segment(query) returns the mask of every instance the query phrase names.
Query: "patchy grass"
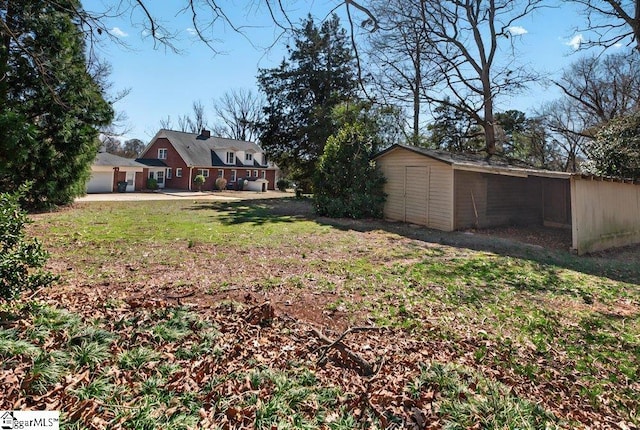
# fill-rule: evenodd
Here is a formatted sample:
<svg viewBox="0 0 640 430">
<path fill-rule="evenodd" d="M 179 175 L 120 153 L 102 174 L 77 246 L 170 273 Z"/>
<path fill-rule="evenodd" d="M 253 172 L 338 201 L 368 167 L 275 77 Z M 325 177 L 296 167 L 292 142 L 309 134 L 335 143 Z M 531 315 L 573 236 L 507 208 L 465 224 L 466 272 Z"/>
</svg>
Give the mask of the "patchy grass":
<svg viewBox="0 0 640 430">
<path fill-rule="evenodd" d="M 438 232 L 375 221 L 315 219 L 304 200 L 276 200 L 235 203 L 159 202 L 82 204 L 71 210 L 38 216 L 31 227 L 53 253 L 52 268 L 64 278 L 61 286 L 41 294 L 70 309 L 28 306 L 21 311 L 29 324 L 0 331 L 0 354 L 7 358 L 4 369 L 25 366 L 31 386 L 19 395 L 28 400 L 69 376 L 89 372 L 73 389 L 76 402 L 97 398 L 108 422 L 134 423 L 137 428 L 186 427 L 224 417 L 233 426 L 250 425 L 265 428 L 350 428 L 368 425 L 385 427 L 394 423 L 453 428 L 544 428 L 548 426 L 605 428 L 622 423 L 639 426 L 640 354 L 640 270 L 637 260 L 573 256 L 565 252 L 545 250 L 485 236 Z M 344 341 L 382 366 L 377 376 L 390 393 L 375 390 L 375 384 L 354 375 L 341 367 L 319 369 L 313 359 L 314 349 L 305 346 L 303 355 L 284 365 L 267 349 L 250 358 L 230 348 L 237 343 L 259 349 L 262 337 L 223 342 L 237 327 L 224 319 L 242 312 L 242 304 L 267 299 L 276 307 L 276 314 L 341 331 L 349 326 L 376 324 L 392 331 Z M 204 359 L 235 364 L 203 381 L 192 378 L 193 367 Z M 284 345 L 293 340 L 311 342 L 283 319 L 271 328 Z M 187 374 L 197 385 L 176 396 L 175 380 L 184 382 Z M 139 306 L 152 297 L 164 304 L 152 312 Z M 97 307 L 103 318 L 92 316 Z"/>
</svg>

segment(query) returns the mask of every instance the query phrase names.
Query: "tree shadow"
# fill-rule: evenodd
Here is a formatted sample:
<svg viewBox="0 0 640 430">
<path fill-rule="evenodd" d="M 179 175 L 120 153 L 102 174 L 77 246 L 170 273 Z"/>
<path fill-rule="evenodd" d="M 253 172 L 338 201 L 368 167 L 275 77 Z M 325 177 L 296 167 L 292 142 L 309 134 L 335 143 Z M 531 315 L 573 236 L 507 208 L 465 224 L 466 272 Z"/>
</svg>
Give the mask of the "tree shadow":
<svg viewBox="0 0 640 430">
<path fill-rule="evenodd" d="M 452 232 L 445 232 L 408 224 L 376 220 L 352 220 L 317 218 L 317 222 L 333 226 L 342 230 L 352 230 L 364 232 L 376 230 L 381 230 L 418 241 L 498 254 L 515 258 L 524 259 L 544 265 L 553 265 L 587 274 L 605 277 L 615 281 L 625 282 L 640 285 L 640 262 L 634 260 L 624 261 L 615 259 L 613 251 L 604 254 L 576 256 L 567 250 L 551 249 L 514 240 L 483 234 L 477 234 L 456 231 Z"/>
<path fill-rule="evenodd" d="M 257 226 L 268 224 L 283 223 L 291 223 L 302 219 L 313 220 L 315 217 L 313 210 L 308 200 L 289 197 L 280 198 L 260 199 L 229 202 L 199 202 L 185 209 L 188 210 L 196 211 L 213 210 L 219 214 L 211 217 L 225 225 L 230 225 L 249 224 Z"/>
<path fill-rule="evenodd" d="M 445 232 L 403 223 L 371 219 L 357 220 L 341 218 L 335 219 L 317 216 L 314 212 L 311 200 L 288 197 L 271 199 L 249 200 L 237 202 L 202 202 L 189 207 L 188 210 L 215 210 L 223 213 L 214 217 L 227 225 L 234 225 L 248 223 L 255 225 L 263 225 L 271 223 L 290 223 L 301 220 L 313 221 L 323 225 L 328 225 L 340 230 L 366 232 L 380 230 L 426 244 L 437 244 L 466 249 L 493 253 L 503 256 L 524 259 L 541 264 L 557 266 L 587 274 L 605 277 L 615 281 L 619 281 L 640 285 L 640 263 L 632 258 L 627 261 L 615 259 L 615 251 L 593 255 L 577 256 L 566 250 L 550 249 L 513 240 L 484 234 L 476 234 L 465 232 Z"/>
</svg>

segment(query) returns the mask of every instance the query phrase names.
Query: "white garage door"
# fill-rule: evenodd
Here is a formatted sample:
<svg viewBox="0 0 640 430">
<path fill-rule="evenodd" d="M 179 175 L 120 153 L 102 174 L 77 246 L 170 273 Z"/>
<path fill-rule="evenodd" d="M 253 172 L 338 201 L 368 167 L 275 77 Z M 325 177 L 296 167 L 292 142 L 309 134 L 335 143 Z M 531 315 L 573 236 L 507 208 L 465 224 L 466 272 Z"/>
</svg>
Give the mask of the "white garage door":
<svg viewBox="0 0 640 430">
<path fill-rule="evenodd" d="M 89 182 L 87 184 L 87 193 L 108 193 L 113 191 L 113 172 L 92 172 Z"/>
</svg>

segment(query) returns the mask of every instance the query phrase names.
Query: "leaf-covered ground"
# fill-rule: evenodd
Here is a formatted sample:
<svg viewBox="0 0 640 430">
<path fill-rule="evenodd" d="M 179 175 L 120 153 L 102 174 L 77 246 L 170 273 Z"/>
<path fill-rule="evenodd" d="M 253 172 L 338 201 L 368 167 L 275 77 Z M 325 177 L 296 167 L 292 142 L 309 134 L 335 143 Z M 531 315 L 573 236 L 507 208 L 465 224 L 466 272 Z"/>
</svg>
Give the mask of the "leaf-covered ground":
<svg viewBox="0 0 640 430">
<path fill-rule="evenodd" d="M 382 222 L 316 219 L 311 213 L 308 203 L 287 199 L 228 204 L 188 202 L 95 203 L 37 217 L 31 233 L 41 237 L 52 252 L 51 268 L 62 276 L 61 284 L 28 300 L 0 307 L 0 409 L 57 409 L 63 411 L 64 428 L 619 428 L 638 428 L 640 381 L 640 270 L 635 249 L 627 249 L 620 261 L 611 252 L 604 257 L 578 257 L 481 235 L 449 234 Z M 333 344 L 348 327 L 356 328 Z"/>
</svg>

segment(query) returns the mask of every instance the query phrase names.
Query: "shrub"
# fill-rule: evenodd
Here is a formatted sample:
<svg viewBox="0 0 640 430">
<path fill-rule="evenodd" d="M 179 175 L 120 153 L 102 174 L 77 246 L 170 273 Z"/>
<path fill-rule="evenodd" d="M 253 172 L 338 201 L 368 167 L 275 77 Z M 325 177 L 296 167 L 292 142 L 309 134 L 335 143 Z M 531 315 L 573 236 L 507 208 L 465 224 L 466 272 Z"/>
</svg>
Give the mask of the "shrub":
<svg viewBox="0 0 640 430">
<path fill-rule="evenodd" d="M 227 186 L 227 181 L 225 178 L 221 177 L 220 177 L 216 179 L 215 184 L 215 188 L 218 190 L 225 190 Z"/>
<path fill-rule="evenodd" d="M 24 290 L 31 290 L 50 285 L 57 279 L 51 273 L 42 269 L 48 258 L 48 254 L 37 239 L 29 240 L 25 235 L 24 228 L 27 223 L 31 222 L 26 213 L 20 206 L 19 199 L 26 194 L 28 187 L 21 187 L 18 192 L 10 193 L 0 193 L 0 298 L 7 300 L 15 298 Z"/>
<path fill-rule="evenodd" d="M 198 188 L 199 191 L 201 191 L 202 185 L 205 183 L 206 179 L 202 174 L 195 176 L 194 181 L 194 182 Z"/>
<path fill-rule="evenodd" d="M 640 110 L 627 116 L 616 118 L 598 132 L 594 141 L 587 151 L 590 159 L 587 170 L 598 175 L 619 177 L 636 179 L 640 178 Z"/>
<path fill-rule="evenodd" d="M 147 189 L 152 190 L 157 190 L 158 188 L 158 184 L 156 179 L 154 178 L 148 178 L 147 181 L 146 185 Z"/>
<path fill-rule="evenodd" d="M 284 179 L 281 179 L 277 181 L 276 186 L 278 189 L 279 190 L 284 192 L 288 188 L 290 187 L 290 183 L 288 180 Z"/>
<path fill-rule="evenodd" d="M 371 217 L 378 218 L 382 217 L 383 207 L 386 197 L 383 191 L 385 179 L 370 159 L 373 149 L 371 139 L 366 130 L 359 122 L 351 124 L 346 124 L 334 135 L 328 139 L 314 178 L 314 199 L 316 211 L 319 215 L 333 217 L 367 218 Z"/>
</svg>

